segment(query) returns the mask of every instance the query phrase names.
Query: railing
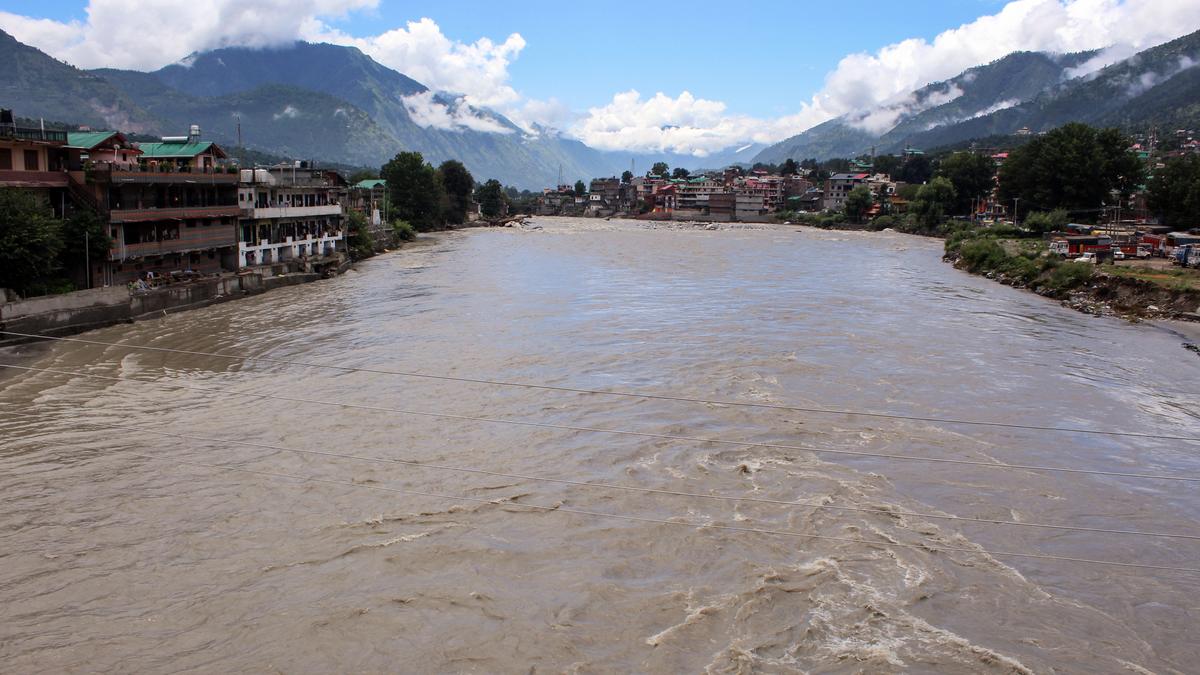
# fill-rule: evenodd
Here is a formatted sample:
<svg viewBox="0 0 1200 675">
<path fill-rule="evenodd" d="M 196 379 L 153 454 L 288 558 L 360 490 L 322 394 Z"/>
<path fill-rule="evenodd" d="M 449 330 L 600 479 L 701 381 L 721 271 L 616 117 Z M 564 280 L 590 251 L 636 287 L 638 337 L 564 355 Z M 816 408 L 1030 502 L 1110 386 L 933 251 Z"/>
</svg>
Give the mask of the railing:
<svg viewBox="0 0 1200 675">
<path fill-rule="evenodd" d="M 230 173 L 224 168 L 185 167 L 181 168 L 161 166 L 156 167 L 133 165 L 126 166 L 107 163 L 96 163 L 88 168 L 89 179 L 105 182 L 127 183 L 134 182 L 203 183 L 236 184 L 240 179 L 238 172 Z"/>
<path fill-rule="evenodd" d="M 222 217 L 238 217 L 242 215 L 242 208 L 233 204 L 232 206 L 212 206 L 169 208 L 132 209 L 110 209 L 110 220 L 115 223 L 132 222 L 143 222 L 159 220 L 175 220 Z"/>
<path fill-rule="evenodd" d="M 41 171 L 26 171 L 4 170 L 0 172 L 0 185 L 35 187 L 66 187 L 68 179 L 67 172 Z"/>
<path fill-rule="evenodd" d="M 67 132 L 59 130 L 22 127 L 4 125 L 0 125 L 0 137 L 36 141 L 58 142 L 63 143 L 67 143 Z"/>
<path fill-rule="evenodd" d="M 234 247 L 237 243 L 234 225 L 217 225 L 213 226 L 182 229 L 180 238 L 127 244 L 119 242 L 110 249 L 110 259 L 115 261 L 152 255 L 159 255 L 228 247 Z"/>
</svg>

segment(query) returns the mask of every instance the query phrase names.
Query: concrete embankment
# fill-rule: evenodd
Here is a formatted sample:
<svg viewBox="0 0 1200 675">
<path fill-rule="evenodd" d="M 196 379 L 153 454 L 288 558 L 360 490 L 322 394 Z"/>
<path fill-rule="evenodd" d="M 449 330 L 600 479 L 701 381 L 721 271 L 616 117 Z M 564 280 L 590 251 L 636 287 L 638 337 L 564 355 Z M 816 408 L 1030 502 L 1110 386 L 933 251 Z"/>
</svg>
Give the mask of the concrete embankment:
<svg viewBox="0 0 1200 675">
<path fill-rule="evenodd" d="M 258 294 L 277 288 L 315 281 L 323 277 L 319 273 L 294 273 L 274 276 L 257 273 L 245 273 L 177 284 L 147 291 L 131 292 L 124 287 L 111 287 L 9 302 L 0 305 L 0 330 L 24 333 L 62 336 L 125 322 L 147 319 Z M 0 336 L 0 345 L 20 342 L 10 337 Z"/>
</svg>

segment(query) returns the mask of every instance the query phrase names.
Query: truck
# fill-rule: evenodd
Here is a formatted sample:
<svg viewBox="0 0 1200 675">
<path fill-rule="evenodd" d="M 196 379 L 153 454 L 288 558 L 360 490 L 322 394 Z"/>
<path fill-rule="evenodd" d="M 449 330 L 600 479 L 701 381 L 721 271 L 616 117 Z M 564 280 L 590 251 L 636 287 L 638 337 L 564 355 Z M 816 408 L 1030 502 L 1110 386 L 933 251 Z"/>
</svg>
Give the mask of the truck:
<svg viewBox="0 0 1200 675">
<path fill-rule="evenodd" d="M 1200 244 L 1186 244 L 1174 247 L 1171 260 L 1172 264 L 1177 264 L 1183 267 L 1191 267 L 1200 268 Z"/>
<path fill-rule="evenodd" d="M 1051 242 L 1049 249 L 1051 253 L 1059 255 L 1065 258 L 1072 258 L 1077 257 L 1087 252 L 1093 252 L 1106 257 L 1111 254 L 1112 242 L 1110 237 L 1103 235 L 1074 235 L 1059 238 Z"/>
</svg>

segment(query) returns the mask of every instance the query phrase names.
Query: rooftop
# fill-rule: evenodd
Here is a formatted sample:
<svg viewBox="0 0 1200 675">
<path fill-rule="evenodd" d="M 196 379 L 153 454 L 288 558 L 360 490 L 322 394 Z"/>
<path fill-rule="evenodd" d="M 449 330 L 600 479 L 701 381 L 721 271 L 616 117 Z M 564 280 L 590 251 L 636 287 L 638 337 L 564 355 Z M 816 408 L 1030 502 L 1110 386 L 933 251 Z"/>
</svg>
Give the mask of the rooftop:
<svg viewBox="0 0 1200 675">
<path fill-rule="evenodd" d="M 153 142 L 141 143 L 137 146 L 143 153 L 144 157 L 148 159 L 155 158 L 191 158 L 204 153 L 210 152 L 218 157 L 225 157 L 225 153 L 214 142 L 192 141 L 183 142 L 173 141 L 166 141 L 162 142 Z"/>
</svg>

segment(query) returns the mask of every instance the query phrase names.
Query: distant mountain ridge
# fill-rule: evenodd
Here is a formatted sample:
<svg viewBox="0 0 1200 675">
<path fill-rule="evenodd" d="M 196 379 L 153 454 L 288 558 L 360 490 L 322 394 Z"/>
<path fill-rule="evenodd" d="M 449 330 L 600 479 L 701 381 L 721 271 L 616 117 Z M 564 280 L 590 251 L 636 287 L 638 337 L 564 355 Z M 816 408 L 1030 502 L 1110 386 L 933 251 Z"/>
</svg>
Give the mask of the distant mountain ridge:
<svg viewBox="0 0 1200 675">
<path fill-rule="evenodd" d="M 898 103 L 852 115 L 836 118 L 763 150 L 754 161 L 778 163 L 787 159 L 850 157 L 869 152 L 894 153 L 909 147 L 928 149 L 991 136 L 1010 135 L 1025 127 L 1037 134 L 1073 121 L 1140 130 L 1155 124 L 1183 128 L 1200 124 L 1200 41 L 1199 30 L 1086 75 L 1077 76 L 1078 69 L 1098 52 L 1086 52 L 1066 55 L 1019 51 L 989 64 L 972 68 L 949 80 L 928 85 Z M 894 113 L 896 122 L 872 131 L 867 123 Z M 940 97 L 949 99 L 934 105 L 923 105 Z"/>
</svg>

